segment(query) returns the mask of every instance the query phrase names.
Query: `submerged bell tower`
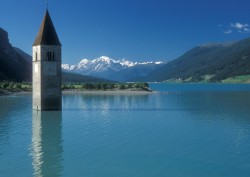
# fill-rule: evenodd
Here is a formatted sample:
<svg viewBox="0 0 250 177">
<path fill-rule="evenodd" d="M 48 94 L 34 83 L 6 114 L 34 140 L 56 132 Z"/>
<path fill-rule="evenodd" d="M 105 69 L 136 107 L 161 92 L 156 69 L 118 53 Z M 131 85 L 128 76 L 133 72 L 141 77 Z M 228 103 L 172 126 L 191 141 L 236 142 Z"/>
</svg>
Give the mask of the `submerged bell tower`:
<svg viewBox="0 0 250 177">
<path fill-rule="evenodd" d="M 58 37 L 49 13 L 48 9 L 47 9 L 41 25 L 33 46 L 33 109 L 38 110 L 61 110 L 62 106 L 61 99 L 62 94 L 61 87 L 61 44 Z"/>
</svg>

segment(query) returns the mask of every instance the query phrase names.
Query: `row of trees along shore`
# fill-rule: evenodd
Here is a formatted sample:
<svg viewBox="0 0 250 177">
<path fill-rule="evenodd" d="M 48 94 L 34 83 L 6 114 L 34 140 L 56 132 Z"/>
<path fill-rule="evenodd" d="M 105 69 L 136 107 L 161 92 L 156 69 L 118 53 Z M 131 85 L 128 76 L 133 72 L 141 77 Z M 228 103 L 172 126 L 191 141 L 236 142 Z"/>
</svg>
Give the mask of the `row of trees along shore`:
<svg viewBox="0 0 250 177">
<path fill-rule="evenodd" d="M 63 84 L 62 87 L 63 90 L 73 89 L 86 90 L 128 90 L 126 89 L 137 91 L 143 90 L 145 91 L 149 91 L 149 87 L 148 83 L 119 83 L 105 82 L 102 82 L 98 83 L 87 83 L 69 84 Z"/>
<path fill-rule="evenodd" d="M 134 91 L 150 91 L 148 83 L 120 83 L 106 82 L 102 82 L 94 83 L 88 82 L 90 83 L 63 83 L 62 86 L 62 90 L 76 89 L 81 90 L 126 90 L 128 89 Z M 13 92 L 28 91 L 32 91 L 32 83 L 28 82 L 19 83 L 6 81 L 2 81 L 4 82 L 0 82 L 0 94 L 2 93 Z"/>
</svg>

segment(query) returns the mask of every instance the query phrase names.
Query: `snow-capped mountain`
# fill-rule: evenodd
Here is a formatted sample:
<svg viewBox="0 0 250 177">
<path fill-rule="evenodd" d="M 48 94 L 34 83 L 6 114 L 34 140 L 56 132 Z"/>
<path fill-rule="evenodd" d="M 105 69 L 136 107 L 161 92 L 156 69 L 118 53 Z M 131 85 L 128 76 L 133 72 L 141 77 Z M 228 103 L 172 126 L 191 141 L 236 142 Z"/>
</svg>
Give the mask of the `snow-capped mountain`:
<svg viewBox="0 0 250 177">
<path fill-rule="evenodd" d="M 85 75 L 100 77 L 107 79 L 120 80 L 126 81 L 130 78 L 143 76 L 153 70 L 164 64 L 164 63 L 160 61 L 156 62 L 150 61 L 152 62 L 134 62 L 127 60 L 124 59 L 120 60 L 115 60 L 105 56 L 102 56 L 93 60 L 83 59 L 77 64 L 76 65 L 62 64 L 62 70 L 69 72 L 77 73 Z M 128 72 L 124 77 L 124 72 L 125 74 L 127 69 L 129 71 L 134 68 L 140 68 L 140 72 L 136 71 L 136 76 L 132 72 L 130 73 Z M 118 79 L 117 78 L 117 74 L 122 71 L 123 75 L 123 77 Z"/>
</svg>

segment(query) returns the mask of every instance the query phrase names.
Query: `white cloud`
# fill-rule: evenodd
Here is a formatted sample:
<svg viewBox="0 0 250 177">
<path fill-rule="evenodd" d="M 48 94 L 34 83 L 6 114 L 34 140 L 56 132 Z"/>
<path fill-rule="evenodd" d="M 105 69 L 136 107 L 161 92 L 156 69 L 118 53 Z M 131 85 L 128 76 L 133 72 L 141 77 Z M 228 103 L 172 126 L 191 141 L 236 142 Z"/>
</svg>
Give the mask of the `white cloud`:
<svg viewBox="0 0 250 177">
<path fill-rule="evenodd" d="M 230 28 L 236 30 L 240 33 L 249 33 L 250 31 L 250 25 L 248 24 L 243 24 L 238 22 L 236 23 L 231 23 L 230 27 L 232 27 Z"/>
<path fill-rule="evenodd" d="M 248 28 L 244 28 L 244 32 L 250 32 L 250 29 Z"/>
<path fill-rule="evenodd" d="M 249 25 L 248 24 L 244 24 L 237 22 L 238 23 L 233 24 L 235 23 L 231 23 L 231 27 L 235 29 L 242 30 L 246 29 L 247 28 L 248 30 Z"/>
<path fill-rule="evenodd" d="M 232 32 L 232 30 L 230 29 L 226 31 L 223 32 L 226 34 L 231 34 Z"/>
<path fill-rule="evenodd" d="M 250 25 L 246 23 L 245 24 L 238 22 L 234 23 L 231 23 L 228 27 L 228 29 L 223 31 L 225 35 L 226 34 L 230 34 L 234 32 L 243 33 L 250 33 Z M 219 25 L 219 27 L 222 27 L 222 25 Z"/>
</svg>

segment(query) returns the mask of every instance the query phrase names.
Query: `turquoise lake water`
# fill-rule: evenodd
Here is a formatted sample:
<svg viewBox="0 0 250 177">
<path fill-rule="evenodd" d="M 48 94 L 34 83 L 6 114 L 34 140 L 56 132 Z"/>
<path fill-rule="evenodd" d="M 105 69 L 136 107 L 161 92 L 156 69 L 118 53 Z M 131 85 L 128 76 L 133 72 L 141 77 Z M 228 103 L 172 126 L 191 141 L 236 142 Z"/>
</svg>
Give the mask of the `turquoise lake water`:
<svg viewBox="0 0 250 177">
<path fill-rule="evenodd" d="M 0 177 L 32 176 L 47 177 L 60 177 L 147 177 L 250 177 L 250 85 L 192 84 L 151 84 L 151 88 L 159 93 L 144 95 L 93 95 L 71 94 L 63 95 L 63 110 L 59 112 L 36 112 L 31 109 L 32 99 L 31 94 L 6 96 L 0 97 Z"/>
</svg>

